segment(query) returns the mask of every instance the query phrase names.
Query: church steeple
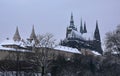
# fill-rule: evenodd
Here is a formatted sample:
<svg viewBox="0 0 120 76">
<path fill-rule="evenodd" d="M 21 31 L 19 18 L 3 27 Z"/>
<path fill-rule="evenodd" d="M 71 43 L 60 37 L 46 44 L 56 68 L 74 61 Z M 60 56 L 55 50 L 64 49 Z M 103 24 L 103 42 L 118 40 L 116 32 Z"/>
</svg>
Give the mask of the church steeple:
<svg viewBox="0 0 120 76">
<path fill-rule="evenodd" d="M 98 52 L 102 54 L 103 52 L 102 48 L 101 47 L 101 40 L 99 30 L 98 25 L 98 21 L 96 21 L 96 28 L 94 34 L 94 47 L 96 50 Z"/>
<path fill-rule="evenodd" d="M 70 26 L 74 26 L 74 24 L 73 13 L 71 13 L 70 24 Z"/>
<path fill-rule="evenodd" d="M 82 24 L 82 20 L 81 18 L 81 22 L 80 25 L 81 23 L 80 28 L 80 33 L 83 34 L 84 32 L 83 25 Z"/>
<path fill-rule="evenodd" d="M 16 31 L 13 37 L 13 40 L 16 41 L 20 41 L 21 39 L 19 32 L 18 27 L 16 27 Z"/>
<path fill-rule="evenodd" d="M 71 13 L 70 24 L 69 28 L 71 28 L 73 30 L 77 31 L 77 29 L 74 24 L 73 13 Z"/>
<path fill-rule="evenodd" d="M 34 26 L 33 24 L 32 31 L 30 36 L 30 40 L 31 39 L 35 40 L 36 38 L 35 29 L 34 31 Z"/>
<path fill-rule="evenodd" d="M 94 34 L 94 39 L 100 41 L 101 41 L 100 36 L 98 25 L 98 21 L 96 21 L 96 28 Z"/>
<path fill-rule="evenodd" d="M 84 33 L 87 33 L 86 24 L 86 22 L 84 22 Z"/>
</svg>

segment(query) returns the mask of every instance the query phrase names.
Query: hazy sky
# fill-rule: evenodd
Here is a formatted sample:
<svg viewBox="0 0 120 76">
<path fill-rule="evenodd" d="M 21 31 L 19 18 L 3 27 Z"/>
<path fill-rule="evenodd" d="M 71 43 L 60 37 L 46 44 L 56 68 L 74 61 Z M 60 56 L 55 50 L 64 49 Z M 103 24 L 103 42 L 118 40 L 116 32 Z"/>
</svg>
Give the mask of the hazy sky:
<svg viewBox="0 0 120 76">
<path fill-rule="evenodd" d="M 0 41 L 8 37 L 11 38 L 12 38 L 15 31 L 17 25 L 19 28 L 20 34 L 22 38 L 27 38 L 29 37 L 31 32 L 32 26 L 34 23 L 35 29 L 37 34 L 43 34 L 48 32 L 53 33 L 53 34 L 57 40 L 65 38 L 66 27 L 69 25 L 70 18 L 71 12 L 73 12 L 75 24 L 79 29 L 80 24 L 80 20 L 81 18 L 86 21 L 87 25 L 88 32 L 93 32 L 95 29 L 95 23 L 98 19 L 99 27 L 102 39 L 104 38 L 106 32 L 111 31 L 116 28 L 117 25 L 120 24 L 120 0 L 0 0 Z"/>
</svg>

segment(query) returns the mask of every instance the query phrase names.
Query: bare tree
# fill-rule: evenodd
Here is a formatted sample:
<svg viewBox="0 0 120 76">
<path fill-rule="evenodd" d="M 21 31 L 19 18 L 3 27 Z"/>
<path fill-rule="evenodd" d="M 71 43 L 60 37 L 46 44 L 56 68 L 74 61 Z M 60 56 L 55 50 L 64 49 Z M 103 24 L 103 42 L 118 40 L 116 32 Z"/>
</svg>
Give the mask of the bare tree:
<svg viewBox="0 0 120 76">
<path fill-rule="evenodd" d="M 105 42 L 106 50 L 110 52 L 115 52 L 113 51 L 118 52 L 120 52 L 120 24 L 119 26 L 118 24 L 117 29 L 112 32 L 110 32 L 106 33 L 106 37 Z"/>
<path fill-rule="evenodd" d="M 54 46 L 55 39 L 54 39 L 52 34 L 46 34 L 44 35 L 39 35 L 37 36 L 37 40 L 39 43 L 34 45 L 33 48 L 34 53 L 31 57 L 30 55 L 30 60 L 35 63 L 36 67 L 37 65 L 40 73 L 41 71 L 41 76 L 46 76 L 46 74 L 47 74 L 50 67 L 53 59 L 55 58 L 55 54 L 53 52 L 53 48 L 55 45 Z"/>
</svg>

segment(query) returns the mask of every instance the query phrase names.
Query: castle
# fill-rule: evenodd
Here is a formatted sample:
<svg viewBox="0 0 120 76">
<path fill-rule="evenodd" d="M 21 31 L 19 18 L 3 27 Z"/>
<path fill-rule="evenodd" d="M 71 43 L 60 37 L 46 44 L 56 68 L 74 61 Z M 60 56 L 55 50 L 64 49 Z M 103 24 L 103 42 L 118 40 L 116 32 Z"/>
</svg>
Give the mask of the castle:
<svg viewBox="0 0 120 76">
<path fill-rule="evenodd" d="M 83 27 L 82 22 L 81 20 L 81 24 L 79 32 L 78 30 L 74 24 L 73 15 L 74 14 L 71 14 L 70 23 L 71 24 L 67 27 L 66 32 L 66 38 L 60 42 L 60 45 L 63 45 L 61 46 L 58 45 L 57 49 L 54 50 L 59 50 L 59 52 L 66 53 L 66 54 L 71 53 L 76 53 L 76 50 L 74 50 L 74 52 L 68 51 L 70 50 L 69 47 L 70 47 L 78 49 L 77 50 L 77 51 L 79 51 L 79 55 L 82 49 L 86 50 L 99 52 L 101 55 L 103 51 L 102 52 L 101 43 L 100 34 L 99 32 L 98 23 L 96 20 L 96 28 L 94 34 L 95 35 L 91 38 L 88 37 L 88 38 L 84 36 L 88 33 L 86 26 L 86 24 L 85 22 Z M 14 50 L 12 49 L 10 48 L 15 48 L 19 46 L 23 46 L 18 48 L 24 49 L 25 52 L 25 50 L 27 51 L 29 50 L 30 51 L 32 50 L 32 46 L 33 46 L 38 44 L 39 46 L 39 42 L 35 33 L 34 27 L 33 25 L 32 31 L 29 38 L 26 40 L 21 39 L 21 37 L 19 33 L 18 27 L 17 26 L 16 31 L 14 35 L 12 40 L 8 38 L 6 39 L 8 40 L 6 40 L 1 43 L 0 44 L 1 47 L 0 50 Z M 68 47 L 64 47 L 67 46 L 68 46 Z"/>
<path fill-rule="evenodd" d="M 84 27 L 82 24 L 82 19 L 81 22 L 80 28 L 79 32 L 78 30 L 74 24 L 73 16 L 72 12 L 71 15 L 70 24 L 66 29 L 66 38 L 63 40 L 61 40 L 60 44 L 64 46 L 67 46 L 79 49 L 80 50 L 84 48 L 84 49 L 88 49 L 93 50 L 100 53 L 101 55 L 103 52 L 101 46 L 101 41 L 98 25 L 98 21 L 96 21 L 96 27 L 94 32 L 94 36 L 90 39 L 90 37 L 86 38 L 87 37 L 83 37 L 88 33 L 86 26 L 86 24 L 84 21 Z"/>
<path fill-rule="evenodd" d="M 35 33 L 34 27 L 33 25 L 32 31 L 28 39 L 27 40 L 23 40 L 20 35 L 18 27 L 17 27 L 14 35 L 12 39 L 7 38 L 6 40 L 0 43 L 0 70 L 2 74 L 9 72 L 9 74 L 16 75 L 22 73 L 21 75 L 26 76 L 26 71 L 27 73 L 31 72 L 36 73 L 42 72 L 43 69 L 38 69 L 38 65 L 36 65 L 36 63 L 39 64 L 38 60 L 45 59 L 41 61 L 49 63 L 48 61 L 57 59 L 57 57 L 61 56 L 65 57 L 66 60 L 70 60 L 73 56 L 78 55 L 82 55 L 80 54 L 87 55 L 95 55 L 94 52 L 89 53 L 85 54 L 84 54 L 81 52 L 83 48 L 88 50 L 89 49 L 90 49 L 89 52 L 94 50 L 102 54 L 101 42 L 100 37 L 98 25 L 98 22 L 96 22 L 96 28 L 95 30 L 93 39 L 89 39 L 84 38 L 84 36 L 87 32 L 86 25 L 84 22 L 84 29 L 81 22 L 81 25 L 79 33 L 78 31 L 74 24 L 73 15 L 71 15 L 70 25 L 66 30 L 66 37 L 61 43 L 62 46 L 59 45 L 53 48 L 45 47 L 45 45 L 41 46 L 40 47 L 40 43 Z M 37 61 L 36 58 L 34 62 L 34 60 L 30 60 L 33 62 L 29 62 L 29 61 L 30 57 L 29 59 L 30 55 L 33 59 L 35 54 L 36 55 Z M 45 42 L 49 40 L 43 40 L 42 43 L 49 44 Z M 65 47 L 65 46 L 69 46 L 70 47 Z M 69 48 L 72 47 L 74 48 Z M 43 39 L 45 39 L 44 37 Z M 53 66 L 52 68 L 54 68 Z M 48 70 L 50 70 L 49 68 Z"/>
</svg>

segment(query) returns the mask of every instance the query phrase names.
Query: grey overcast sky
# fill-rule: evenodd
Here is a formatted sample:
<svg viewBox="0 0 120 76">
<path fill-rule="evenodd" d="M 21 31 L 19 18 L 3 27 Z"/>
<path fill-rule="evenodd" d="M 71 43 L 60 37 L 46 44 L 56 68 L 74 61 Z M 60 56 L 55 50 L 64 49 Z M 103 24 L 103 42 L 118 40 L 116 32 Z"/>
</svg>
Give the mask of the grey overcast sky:
<svg viewBox="0 0 120 76">
<path fill-rule="evenodd" d="M 29 37 L 31 32 L 32 26 L 34 23 L 35 29 L 37 34 L 52 33 L 55 37 L 56 39 L 61 40 L 59 39 L 64 39 L 65 37 L 66 28 L 69 24 L 71 12 L 73 12 L 75 25 L 79 28 L 80 24 L 80 20 L 81 18 L 86 21 L 87 25 L 88 32 L 93 32 L 95 29 L 95 23 L 98 19 L 99 27 L 102 39 L 104 39 L 105 33 L 109 31 L 111 31 L 116 28 L 117 25 L 120 24 L 120 0 L 0 0 L 0 41 L 1 41 L 7 38 L 7 37 L 12 38 L 15 31 L 17 25 L 19 27 L 19 31 L 22 38 L 27 38 Z"/>
</svg>

